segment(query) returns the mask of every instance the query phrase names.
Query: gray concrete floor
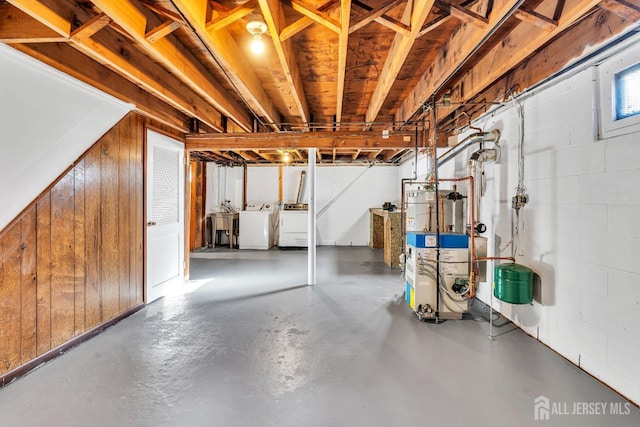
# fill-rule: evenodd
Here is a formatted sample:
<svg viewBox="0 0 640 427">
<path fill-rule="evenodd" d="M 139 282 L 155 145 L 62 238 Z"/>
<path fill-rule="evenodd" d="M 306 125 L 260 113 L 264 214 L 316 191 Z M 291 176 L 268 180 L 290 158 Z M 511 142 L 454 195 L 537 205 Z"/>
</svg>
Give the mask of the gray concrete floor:
<svg viewBox="0 0 640 427">
<path fill-rule="evenodd" d="M 318 285 L 306 288 L 306 251 L 216 251 L 194 254 L 191 263 L 192 281 L 183 292 L 158 301 L 87 342 L 0 390 L 0 426 L 396 426 L 400 425 L 485 426 L 640 426 L 640 410 L 631 405 L 629 415 L 602 415 L 586 416 L 552 415 L 550 421 L 534 421 L 534 398 L 543 395 L 571 412 L 574 402 L 625 402 L 621 397 L 513 326 L 498 319 L 498 339 L 488 340 L 487 308 L 477 304 L 473 318 L 436 325 L 418 322 L 402 300 L 403 283 L 398 270 L 391 270 L 382 262 L 382 253 L 365 248 L 320 248 L 318 252 Z"/>
</svg>

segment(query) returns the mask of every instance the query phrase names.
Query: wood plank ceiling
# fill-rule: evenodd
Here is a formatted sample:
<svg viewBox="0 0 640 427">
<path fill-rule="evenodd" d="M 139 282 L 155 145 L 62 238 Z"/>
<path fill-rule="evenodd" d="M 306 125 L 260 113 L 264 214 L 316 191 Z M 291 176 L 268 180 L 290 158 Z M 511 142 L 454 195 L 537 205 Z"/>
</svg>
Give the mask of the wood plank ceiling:
<svg viewBox="0 0 640 427">
<path fill-rule="evenodd" d="M 317 146 L 319 162 L 331 164 L 383 163 L 395 165 L 412 155 L 414 146 L 426 146 L 434 122 L 443 141 L 495 102 L 501 102 L 558 71 L 589 48 L 636 28 L 640 18 L 640 0 L 148 0 L 0 0 L 0 40 L 119 98 L 135 104 L 139 112 L 186 134 L 192 156 L 224 164 L 278 163 L 288 156 L 290 163 L 306 163 L 306 147 Z M 245 26 L 256 19 L 266 23 L 265 50 L 258 56 L 249 49 L 252 37 Z M 436 102 L 436 121 L 428 114 L 426 107 Z"/>
</svg>

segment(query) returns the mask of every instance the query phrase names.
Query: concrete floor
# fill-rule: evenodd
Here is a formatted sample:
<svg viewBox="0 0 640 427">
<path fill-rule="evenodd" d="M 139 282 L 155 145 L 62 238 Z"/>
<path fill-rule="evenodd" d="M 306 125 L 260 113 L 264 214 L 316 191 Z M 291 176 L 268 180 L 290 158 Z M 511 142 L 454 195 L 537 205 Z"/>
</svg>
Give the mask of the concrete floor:
<svg viewBox="0 0 640 427">
<path fill-rule="evenodd" d="M 5 426 L 393 426 L 405 425 L 480 426 L 640 426 L 640 410 L 631 405 L 629 415 L 601 415 L 587 416 L 551 415 L 550 421 L 534 421 L 534 398 L 543 394 L 570 413 L 575 402 L 625 402 L 622 398 L 536 341 L 499 319 L 498 339 L 488 340 L 487 310 L 478 303 L 475 318 L 436 325 L 418 322 L 402 300 L 403 283 L 398 270 L 391 270 L 382 262 L 382 253 L 365 248 L 320 248 L 318 252 L 318 286 L 306 287 L 306 251 L 216 251 L 195 254 L 192 259 L 192 281 L 183 291 L 154 303 L 91 340 L 0 390 L 0 425 Z"/>
</svg>

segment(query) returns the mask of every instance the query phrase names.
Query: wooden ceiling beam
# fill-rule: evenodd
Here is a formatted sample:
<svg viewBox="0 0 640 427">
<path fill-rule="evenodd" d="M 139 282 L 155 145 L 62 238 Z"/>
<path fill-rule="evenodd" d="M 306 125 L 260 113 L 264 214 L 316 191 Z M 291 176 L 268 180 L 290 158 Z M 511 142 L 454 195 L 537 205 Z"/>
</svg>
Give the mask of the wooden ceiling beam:
<svg viewBox="0 0 640 427">
<path fill-rule="evenodd" d="M 400 150 L 389 150 L 389 152 L 384 155 L 382 161 L 386 163 L 387 162 L 388 162 L 394 157 L 399 154 Z"/>
<path fill-rule="evenodd" d="M 92 37 L 85 38 L 77 36 L 69 39 L 73 47 L 99 63 L 104 65 L 190 117 L 196 117 L 212 129 L 221 130 L 222 116 L 209 102 L 187 88 L 173 76 L 167 73 L 157 64 L 143 54 L 104 32 L 95 33 Z M 38 7 L 28 8 L 36 3 L 26 2 L 19 7 L 27 8 L 22 10 L 32 16 L 37 13 L 42 13 L 46 16 L 51 16 L 51 11 L 45 13 L 38 2 Z M 101 17 L 97 19 L 87 19 L 90 28 L 95 29 L 95 23 L 100 22 L 105 18 Z M 81 14 L 83 10 L 69 10 L 68 14 Z M 59 25 L 59 22 L 51 22 L 50 26 Z M 38 21 L 44 21 L 42 15 Z M 86 17 L 78 16 L 82 19 Z"/>
<path fill-rule="evenodd" d="M 377 8 L 373 8 L 369 11 L 368 15 L 355 24 L 349 28 L 349 34 L 354 32 L 375 21 L 376 19 L 381 18 L 387 19 L 391 17 L 385 16 L 385 14 L 396 7 L 400 4 L 404 2 L 404 0 L 396 0 L 388 4 L 380 6 Z M 364 5 L 364 3 L 361 4 Z"/>
<path fill-rule="evenodd" d="M 376 151 L 373 151 L 367 155 L 367 160 L 370 162 L 374 161 L 377 157 L 377 156 L 384 150 L 380 149 Z"/>
<path fill-rule="evenodd" d="M 280 0 L 257 0 L 268 28 L 273 35 L 272 40 L 284 74 L 291 91 L 300 119 L 304 123 L 310 122 L 310 116 L 308 104 L 303 88 L 302 78 L 300 74 L 292 45 L 290 40 L 282 42 L 278 35 L 286 23 L 284 11 Z"/>
<path fill-rule="evenodd" d="M 8 0 L 8 3 L 21 10 L 50 29 L 54 31 L 59 35 L 68 39 L 71 33 L 71 25 L 70 18 L 65 17 L 64 11 L 54 9 L 40 2 L 29 0 Z"/>
<path fill-rule="evenodd" d="M 411 33 L 411 27 L 403 23 L 390 16 L 386 15 L 382 15 L 382 16 L 375 18 L 374 21 L 400 34 L 407 36 Z M 369 12 L 373 12 L 374 8 L 358 0 L 353 0 L 353 4 Z M 407 7 L 410 8 L 410 4 L 408 3 Z"/>
<path fill-rule="evenodd" d="M 640 5 L 637 5 L 625 0 L 602 0 L 599 6 L 612 12 L 624 18 L 637 23 L 640 19 Z"/>
<path fill-rule="evenodd" d="M 488 19 L 485 17 L 468 9 L 465 7 L 451 4 L 451 16 L 482 29 L 488 25 Z"/>
<path fill-rule="evenodd" d="M 165 18 L 167 20 L 171 21 L 184 23 L 182 17 L 178 14 L 172 11 L 158 5 L 151 3 L 147 2 L 146 0 L 142 0 L 142 5 L 153 12 L 160 16 Z"/>
<path fill-rule="evenodd" d="M 258 6 L 257 0 L 251 0 L 246 3 L 238 6 L 226 12 L 222 12 L 215 18 L 205 24 L 207 31 L 215 32 L 246 16 L 255 10 Z"/>
<path fill-rule="evenodd" d="M 352 161 L 355 161 L 359 156 L 362 150 L 361 149 L 357 149 L 352 155 Z"/>
<path fill-rule="evenodd" d="M 542 15 L 534 11 L 525 9 L 519 9 L 514 13 L 514 17 L 522 21 L 530 24 L 549 32 L 554 30 L 558 25 L 557 21 Z"/>
<path fill-rule="evenodd" d="M 587 13 L 591 9 L 598 4 L 599 0 L 566 0 L 563 13 L 558 20 L 558 25 L 555 30 L 548 32 L 541 30 L 533 32 L 530 25 L 519 24 L 509 35 L 508 42 L 497 45 L 486 54 L 455 86 L 464 86 L 464 93 L 462 101 L 468 100 L 480 93 L 498 80 L 509 71 L 515 68 L 522 62 L 542 46 L 559 35 Z M 536 11 L 543 15 L 550 15 L 555 9 L 555 0 L 544 0 Z"/>
<path fill-rule="evenodd" d="M 304 15 L 314 21 L 320 24 L 334 32 L 340 34 L 341 29 L 340 27 L 340 23 L 337 22 L 327 14 L 321 11 L 315 10 L 310 9 L 304 4 L 297 0 L 290 0 L 290 4 L 293 9 L 298 12 Z"/>
<path fill-rule="evenodd" d="M 165 125 L 184 133 L 189 131 L 187 123 L 189 116 L 177 110 L 123 77 L 88 57 L 68 44 L 58 43 L 56 44 L 43 44 L 13 45 L 14 48 L 47 64 L 87 84 L 105 92 L 123 101 L 135 104 L 138 112 Z"/>
<path fill-rule="evenodd" d="M 280 34 L 280 40 L 283 41 L 287 40 L 303 30 L 307 28 L 315 23 L 315 21 L 305 16 L 304 16 L 289 25 L 284 28 L 283 29 Z M 329 0 L 329 1 L 320 6 L 317 10 L 320 12 L 328 12 L 341 1 L 339 0 Z"/>
<path fill-rule="evenodd" d="M 183 23 L 179 21 L 168 20 L 163 23 L 159 25 L 145 34 L 145 39 L 151 43 L 154 43 L 160 39 L 165 37 L 184 25 Z"/>
<path fill-rule="evenodd" d="M 99 31 L 108 25 L 111 21 L 110 17 L 104 14 L 99 14 L 89 20 L 73 31 L 70 36 L 71 39 L 76 42 L 80 42 L 93 36 Z"/>
<path fill-rule="evenodd" d="M 227 29 L 223 28 L 217 31 L 208 31 L 206 27 L 207 11 L 207 1 L 172 0 L 174 4 L 190 24 L 196 33 L 216 59 L 240 94 L 255 113 L 269 123 L 273 129 L 277 130 L 276 124 L 282 121 L 280 115 L 274 106 L 270 98 L 263 89 L 262 85 L 244 54 Z M 250 131 L 251 127 L 244 129 Z"/>
<path fill-rule="evenodd" d="M 504 100 L 505 94 L 512 90 L 517 85 L 520 91 L 530 87 L 560 71 L 569 63 L 578 56 L 591 52 L 594 46 L 598 46 L 607 41 L 622 34 L 635 24 L 627 18 L 609 12 L 604 9 L 590 15 L 573 25 L 570 31 L 565 32 L 555 39 L 541 50 L 494 83 L 488 88 L 471 99 L 472 102 L 478 102 L 484 99 L 491 101 L 499 101 Z M 438 110 L 438 119 L 443 122 L 455 109 L 441 107 Z M 454 88 L 454 93 L 460 85 L 471 83 L 463 78 Z M 473 70 L 470 74 L 476 74 Z M 548 60 L 554 58 L 553 62 Z"/>
<path fill-rule="evenodd" d="M 0 3 L 0 42 L 11 44 L 12 43 L 37 43 L 60 42 L 67 42 L 67 37 L 61 35 L 57 32 L 33 18 L 33 17 L 8 3 Z"/>
<path fill-rule="evenodd" d="M 212 134 L 195 134 L 187 136 L 187 149 L 192 150 L 239 149 L 244 150 L 277 149 L 303 149 L 307 148 L 330 149 L 336 148 L 357 149 L 365 148 L 376 149 L 397 149 L 410 148 L 414 146 L 414 134 L 407 132 L 390 132 L 389 137 L 383 139 L 381 132 L 353 132 L 341 131 L 335 132 L 327 131 L 325 132 L 276 133 Z"/>
<path fill-rule="evenodd" d="M 402 123 L 410 119 L 416 111 L 420 109 L 423 103 L 427 100 L 451 77 L 451 73 L 460 67 L 484 39 L 495 30 L 500 23 L 516 10 L 523 0 L 496 0 L 490 13 L 488 19 L 489 24 L 482 30 L 470 25 L 459 29 L 442 48 L 438 57 L 422 76 L 395 114 L 395 120 Z"/>
<path fill-rule="evenodd" d="M 417 38 L 419 38 L 434 30 L 453 19 L 453 16 L 449 15 L 444 15 L 430 22 L 418 33 Z"/>
<path fill-rule="evenodd" d="M 122 0 L 118 1 L 106 0 L 91 0 L 95 5 L 135 39 L 137 47 L 164 66 L 194 91 L 207 100 L 220 111 L 247 130 L 251 130 L 252 121 L 244 108 L 229 96 L 225 89 L 218 83 L 212 79 L 210 74 L 194 55 L 178 42 L 173 42 L 164 37 L 151 44 L 146 38 L 147 19 L 141 10 L 144 6 L 137 0 Z"/>
<path fill-rule="evenodd" d="M 411 30 L 410 35 L 406 36 L 397 33 L 395 36 L 375 89 L 372 95 L 365 118 L 365 122 L 374 122 L 395 81 L 398 74 L 411 50 L 419 32 L 422 27 L 434 4 L 434 0 L 415 0 L 415 3 L 408 2 L 402 19 L 411 23 Z"/>
<path fill-rule="evenodd" d="M 338 65 L 336 97 L 337 98 L 335 120 L 337 128 L 339 129 L 342 115 L 346 70 L 346 66 L 348 50 L 348 44 L 350 29 L 349 29 L 351 9 L 351 0 L 341 0 L 341 10 L 340 8 L 341 29 L 339 37 L 338 56 Z"/>
</svg>

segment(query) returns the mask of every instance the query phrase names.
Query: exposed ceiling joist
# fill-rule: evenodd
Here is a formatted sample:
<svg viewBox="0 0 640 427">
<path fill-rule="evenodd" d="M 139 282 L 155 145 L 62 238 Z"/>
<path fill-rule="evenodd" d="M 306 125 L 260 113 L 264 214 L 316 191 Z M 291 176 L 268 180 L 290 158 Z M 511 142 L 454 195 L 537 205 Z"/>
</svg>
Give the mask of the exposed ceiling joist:
<svg viewBox="0 0 640 427">
<path fill-rule="evenodd" d="M 434 0 L 415 0 L 412 6 L 411 2 L 407 3 L 403 18 L 411 23 L 411 31 L 409 35 L 396 34 L 378 81 L 377 85 L 371 98 L 368 109 L 366 113 L 365 121 L 369 123 L 375 121 L 376 118 L 410 51 L 422 27 L 434 4 Z"/>
<path fill-rule="evenodd" d="M 91 37 L 99 31 L 107 26 L 112 21 L 107 15 L 103 14 L 99 14 L 92 18 L 76 29 L 71 33 L 70 37 L 73 41 L 78 42 Z"/>
<path fill-rule="evenodd" d="M 456 86 L 464 86 L 464 99 L 470 99 L 478 94 L 520 63 L 552 38 L 558 35 L 571 26 L 591 9 L 598 4 L 599 0 L 566 0 L 562 14 L 558 20 L 558 26 L 551 33 L 537 28 L 533 32 L 531 26 L 518 26 L 508 36 L 507 43 L 498 44 L 486 54 L 461 80 Z M 551 15 L 555 9 L 555 0 L 544 0 L 535 11 L 543 15 Z"/>
<path fill-rule="evenodd" d="M 437 28 L 453 19 L 453 16 L 449 15 L 444 15 L 427 24 L 427 26 L 425 27 L 418 33 L 417 38 L 419 38 L 432 31 L 436 30 Z"/>
<path fill-rule="evenodd" d="M 379 132 L 355 132 L 339 131 L 336 132 L 273 133 L 263 134 L 196 134 L 187 136 L 187 149 L 200 151 L 222 149 L 258 150 L 263 149 L 295 149 L 311 148 L 328 149 L 339 148 L 360 149 L 365 148 L 388 149 L 397 149 L 412 148 L 414 144 L 414 135 L 408 132 L 390 132 L 388 138 L 383 138 Z"/>
<path fill-rule="evenodd" d="M 485 28 L 488 24 L 488 19 L 485 17 L 466 8 L 466 7 L 455 5 L 451 5 L 451 15 L 456 18 L 462 21 L 470 24 L 475 26 L 479 28 Z"/>
<path fill-rule="evenodd" d="M 338 125 L 341 122 L 342 116 L 344 93 L 345 79 L 349 37 L 350 31 L 349 27 L 351 10 L 351 0 L 341 0 L 341 7 L 340 17 L 341 21 L 341 29 L 339 37 L 338 56 L 337 94 L 336 95 L 337 100 L 335 120 Z"/>
<path fill-rule="evenodd" d="M 421 77 L 417 84 L 395 114 L 395 120 L 399 122 L 408 121 L 421 106 L 427 100 L 447 81 L 451 78 L 452 72 L 462 66 L 465 62 L 481 43 L 490 34 L 508 17 L 514 13 L 524 0 L 497 0 L 494 4 L 488 19 L 489 24 L 483 29 L 479 29 L 473 26 L 468 26 L 457 31 L 447 43 L 433 64 Z"/>
<path fill-rule="evenodd" d="M 258 112 L 271 126 L 274 130 L 278 127 L 272 124 L 281 122 L 280 115 L 267 95 L 241 49 L 227 30 L 223 28 L 217 31 L 208 31 L 206 28 L 207 2 L 194 2 L 186 0 L 172 0 L 174 4 L 185 17 L 207 48 L 215 57 L 240 94 L 254 111 Z M 244 129 L 251 130 L 251 126 Z"/>
<path fill-rule="evenodd" d="M 26 13 L 21 10 L 16 8 L 9 4 L 5 3 L 0 5 L 0 42 L 7 43 L 38 43 L 61 42 L 67 41 L 68 37 L 62 35 L 48 26 L 36 20 Z"/>
<path fill-rule="evenodd" d="M 113 70 L 189 116 L 196 117 L 208 126 L 220 131 L 222 119 L 220 113 L 207 101 L 187 88 L 174 77 L 167 74 L 162 68 L 145 56 L 133 49 L 126 47 L 119 41 L 107 34 L 100 33 L 88 38 L 79 37 L 69 38 L 73 47 L 82 52 L 89 57 Z M 26 13 L 34 17 L 40 12 L 38 21 L 50 26 L 51 30 L 60 24 L 59 20 L 50 23 L 44 18 L 52 16 L 53 11 L 44 9 L 40 3 L 32 8 L 35 3 L 19 0 L 15 0 L 19 7 Z M 68 12 L 80 15 L 80 10 Z M 87 22 L 97 22 L 89 18 Z"/>
<path fill-rule="evenodd" d="M 285 17 L 281 2 L 277 0 L 259 0 L 258 2 L 269 31 L 273 34 L 272 40 L 282 68 L 297 108 L 299 117 L 303 123 L 308 123 L 310 119 L 309 109 L 306 97 L 303 89 L 303 85 L 293 49 L 290 41 L 281 41 L 278 35 L 285 24 Z"/>
<path fill-rule="evenodd" d="M 138 47 L 148 55 L 162 64 L 188 86 L 207 100 L 220 111 L 240 125 L 246 130 L 251 130 L 251 119 L 243 107 L 236 103 L 216 81 L 212 79 L 202 64 L 195 58 L 193 54 L 178 44 L 174 44 L 166 38 L 159 39 L 154 43 L 150 43 L 146 38 L 147 19 L 141 10 L 143 6 L 136 0 L 126 0 L 115 2 L 107 0 L 92 0 L 95 5 L 134 38 Z"/>
<path fill-rule="evenodd" d="M 558 25 L 557 21 L 542 15 L 530 10 L 524 9 L 518 9 L 514 14 L 515 17 L 522 21 L 543 29 L 546 31 L 553 31 Z"/>
<path fill-rule="evenodd" d="M 638 22 L 640 19 L 640 5 L 634 4 L 628 1 L 624 0 L 602 0 L 600 6 L 626 19 L 628 19 L 634 22 Z"/>
<path fill-rule="evenodd" d="M 304 15 L 314 21 L 335 32 L 339 34 L 340 32 L 340 24 L 333 19 L 327 14 L 321 11 L 316 10 L 312 10 L 302 3 L 297 0 L 290 0 L 291 7 L 296 11 Z"/>
<path fill-rule="evenodd" d="M 389 21 L 393 19 L 385 14 L 396 7 L 400 4 L 404 2 L 404 0 L 396 0 L 388 4 L 379 6 L 378 8 L 374 8 L 369 11 L 368 15 L 363 18 L 358 22 L 353 25 L 349 28 L 349 34 L 354 32 L 375 21 L 380 18 Z M 362 5 L 367 6 L 363 4 L 363 2 Z"/>
<path fill-rule="evenodd" d="M 252 12 L 258 7 L 257 0 L 251 0 L 246 3 L 240 5 L 226 12 L 222 12 L 219 16 L 210 21 L 205 24 L 207 30 L 213 32 L 217 31 L 246 16 Z"/>
<path fill-rule="evenodd" d="M 392 17 L 387 15 L 383 15 L 374 19 L 374 21 L 402 35 L 409 36 L 411 30 L 409 26 L 399 21 Z M 358 0 L 353 0 L 353 4 L 365 10 L 370 13 L 374 12 L 374 8 Z M 408 1 L 407 6 L 409 9 L 411 6 L 409 2 Z"/>
<path fill-rule="evenodd" d="M 165 37 L 175 31 L 183 25 L 181 21 L 168 20 L 163 23 L 159 25 L 145 34 L 145 39 L 151 43 L 154 43 L 160 39 Z"/>
<path fill-rule="evenodd" d="M 306 16 L 304 16 L 290 24 L 281 30 L 280 37 L 281 41 L 287 40 L 315 23 L 315 21 L 310 18 Z M 340 3 L 340 0 L 330 0 L 323 4 L 318 8 L 318 12 L 329 12 L 332 8 Z"/>
</svg>

